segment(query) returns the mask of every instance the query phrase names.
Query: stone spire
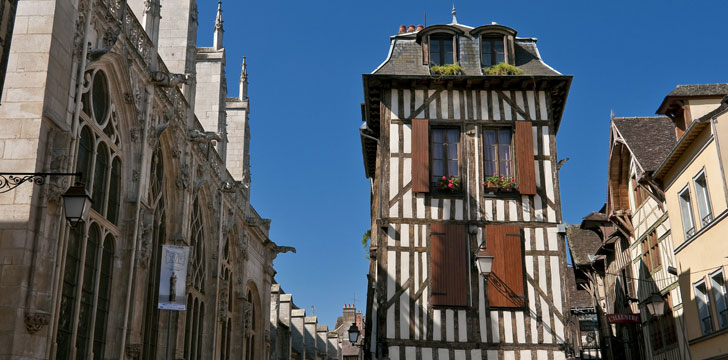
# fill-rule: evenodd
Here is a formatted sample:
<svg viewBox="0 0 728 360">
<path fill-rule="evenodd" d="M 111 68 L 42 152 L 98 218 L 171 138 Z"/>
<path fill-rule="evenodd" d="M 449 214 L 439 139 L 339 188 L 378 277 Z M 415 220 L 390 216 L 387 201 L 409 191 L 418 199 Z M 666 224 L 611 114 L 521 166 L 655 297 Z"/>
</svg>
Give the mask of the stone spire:
<svg viewBox="0 0 728 360">
<path fill-rule="evenodd" d="M 455 5 L 453 2 L 452 15 L 452 24 L 458 24 L 456 17 L 456 10 Z"/>
<path fill-rule="evenodd" d="M 243 101 L 248 99 L 247 89 L 248 91 L 248 82 L 247 67 L 246 58 L 244 55 L 243 59 L 241 71 L 240 81 L 239 88 L 239 98 L 242 102 Z"/>
<path fill-rule="evenodd" d="M 215 49 L 219 50 L 223 48 L 223 34 L 224 30 L 223 30 L 222 7 L 222 1 L 218 0 L 218 5 L 216 19 L 214 29 L 214 45 Z"/>
<path fill-rule="evenodd" d="M 145 30 L 155 46 L 159 45 L 158 44 L 159 36 L 159 27 L 161 16 L 161 7 L 160 0 L 144 0 L 144 7 L 143 22 Z"/>
</svg>

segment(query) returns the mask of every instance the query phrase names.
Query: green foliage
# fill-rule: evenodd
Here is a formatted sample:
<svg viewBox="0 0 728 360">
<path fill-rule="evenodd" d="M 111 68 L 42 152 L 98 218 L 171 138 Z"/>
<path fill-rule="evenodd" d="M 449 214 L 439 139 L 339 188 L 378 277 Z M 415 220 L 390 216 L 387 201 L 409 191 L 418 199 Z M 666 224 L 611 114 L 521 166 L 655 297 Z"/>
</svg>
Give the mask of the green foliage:
<svg viewBox="0 0 728 360">
<path fill-rule="evenodd" d="M 514 177 L 510 176 L 500 176 L 497 174 L 492 175 L 492 176 L 485 178 L 485 180 L 481 185 L 488 187 L 489 186 L 493 186 L 499 188 L 507 189 L 511 189 L 515 188 L 517 184 Z"/>
<path fill-rule="evenodd" d="M 483 73 L 487 75 L 519 75 L 524 72 L 515 66 L 502 62 L 498 64 L 490 67 L 483 68 Z"/>
<path fill-rule="evenodd" d="M 367 230 L 362 236 L 362 238 L 361 243 L 362 247 L 366 249 L 367 246 L 371 236 L 371 230 Z"/>
<path fill-rule="evenodd" d="M 448 75 L 458 75 L 462 73 L 462 68 L 456 63 L 452 64 L 444 65 L 437 65 L 430 67 L 431 74 Z"/>
<path fill-rule="evenodd" d="M 449 177 L 443 176 L 437 181 L 436 185 L 439 190 L 446 191 L 456 191 L 460 189 L 460 182 L 459 178 L 451 175 Z"/>
</svg>

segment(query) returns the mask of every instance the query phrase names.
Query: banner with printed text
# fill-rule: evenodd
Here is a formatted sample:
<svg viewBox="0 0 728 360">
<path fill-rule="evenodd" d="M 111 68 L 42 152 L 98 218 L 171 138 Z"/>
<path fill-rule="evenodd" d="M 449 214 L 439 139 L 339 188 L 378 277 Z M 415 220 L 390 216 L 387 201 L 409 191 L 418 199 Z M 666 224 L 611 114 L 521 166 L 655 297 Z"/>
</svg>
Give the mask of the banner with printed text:
<svg viewBox="0 0 728 360">
<path fill-rule="evenodd" d="M 181 311 L 186 310 L 186 287 L 185 289 L 189 256 L 189 247 L 185 246 L 163 245 L 162 250 L 159 287 L 158 309 Z"/>
</svg>

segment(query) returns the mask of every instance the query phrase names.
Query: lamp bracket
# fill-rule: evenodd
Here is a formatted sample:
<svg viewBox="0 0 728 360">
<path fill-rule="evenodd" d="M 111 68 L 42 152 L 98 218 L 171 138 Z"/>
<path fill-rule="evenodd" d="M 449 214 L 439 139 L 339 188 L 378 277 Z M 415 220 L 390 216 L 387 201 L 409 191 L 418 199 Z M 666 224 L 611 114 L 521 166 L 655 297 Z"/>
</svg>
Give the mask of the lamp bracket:
<svg viewBox="0 0 728 360">
<path fill-rule="evenodd" d="M 27 182 L 36 184 L 37 185 L 45 185 L 46 177 L 51 176 L 71 176 L 78 177 L 82 176 L 82 172 L 72 173 L 26 173 L 22 172 L 14 173 L 10 173 L 0 172 L 0 193 L 5 193 L 10 191 Z"/>
</svg>

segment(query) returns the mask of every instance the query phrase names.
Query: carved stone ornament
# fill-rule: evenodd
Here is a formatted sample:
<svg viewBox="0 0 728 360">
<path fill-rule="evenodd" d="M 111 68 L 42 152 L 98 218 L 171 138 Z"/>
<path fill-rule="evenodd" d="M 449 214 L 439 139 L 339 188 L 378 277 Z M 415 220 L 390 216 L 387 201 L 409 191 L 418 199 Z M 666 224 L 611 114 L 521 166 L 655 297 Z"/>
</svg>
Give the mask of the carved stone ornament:
<svg viewBox="0 0 728 360">
<path fill-rule="evenodd" d="M 229 304 L 228 303 L 228 284 L 229 280 L 224 280 L 221 286 L 219 298 L 220 298 L 219 307 L 219 319 L 221 322 L 225 322 L 227 318 Z"/>
<path fill-rule="evenodd" d="M 252 305 L 247 299 L 243 301 L 243 330 L 244 330 L 246 334 L 250 329 L 251 323 L 250 319 L 251 315 L 251 305 Z"/>
<path fill-rule="evenodd" d="M 152 251 L 152 240 L 151 238 L 154 213 L 144 208 L 140 217 L 139 228 L 139 234 L 141 241 L 138 255 L 139 265 L 142 268 L 146 269 L 150 260 Z"/>
<path fill-rule="evenodd" d="M 135 360 L 140 359 L 142 351 L 142 344 L 127 344 L 125 350 L 125 351 L 127 358 Z"/>
<path fill-rule="evenodd" d="M 50 318 L 50 313 L 38 311 L 25 312 L 24 319 L 25 325 L 27 330 L 31 335 L 35 333 L 45 326 L 49 324 Z"/>
</svg>

